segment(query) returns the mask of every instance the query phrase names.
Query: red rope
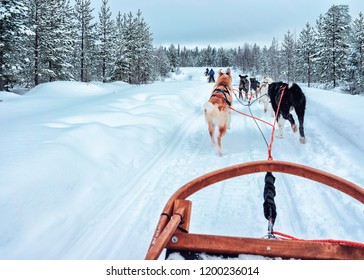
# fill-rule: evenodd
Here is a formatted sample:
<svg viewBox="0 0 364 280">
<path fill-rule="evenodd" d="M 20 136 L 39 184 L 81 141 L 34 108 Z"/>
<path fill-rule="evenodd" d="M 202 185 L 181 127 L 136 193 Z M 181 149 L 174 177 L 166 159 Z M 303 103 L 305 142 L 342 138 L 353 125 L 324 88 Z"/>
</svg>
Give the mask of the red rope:
<svg viewBox="0 0 364 280">
<path fill-rule="evenodd" d="M 235 112 L 243 115 L 248 117 L 262 122 L 268 125 L 273 127 L 274 126 L 270 123 L 266 121 L 253 116 L 237 110 L 230 106 L 229 105 L 229 109 L 230 109 Z"/>
<path fill-rule="evenodd" d="M 277 113 L 274 119 L 274 123 L 272 124 L 263 120 L 237 110 L 229 106 L 230 109 L 235 112 L 251 118 L 262 122 L 272 127 L 272 130 L 270 142 L 268 148 L 268 160 L 273 160 L 272 153 L 273 144 L 274 140 L 275 128 L 278 115 Z M 281 94 L 277 109 L 277 111 L 279 111 L 286 86 L 283 86 L 281 90 Z M 238 90 L 234 89 L 232 90 L 236 91 Z M 263 84 L 260 88 L 264 86 Z M 224 100 L 222 96 L 221 98 Z"/>
<path fill-rule="evenodd" d="M 268 149 L 268 160 L 273 160 L 273 158 L 271 154 L 273 145 L 275 129 L 277 119 L 278 115 L 277 112 L 274 119 L 274 121 L 273 126 L 270 143 Z M 285 85 L 281 90 L 281 94 L 277 109 L 277 111 L 278 113 L 281 105 L 281 103 L 286 87 Z"/>
<path fill-rule="evenodd" d="M 337 244 L 351 246 L 362 248 L 364 248 L 364 244 L 362 243 L 352 241 L 342 240 L 327 239 L 309 240 L 301 239 L 291 236 L 290 235 L 275 231 L 271 232 L 275 235 L 277 235 L 283 237 L 287 240 L 301 241 L 306 242 L 325 243 Z"/>
</svg>

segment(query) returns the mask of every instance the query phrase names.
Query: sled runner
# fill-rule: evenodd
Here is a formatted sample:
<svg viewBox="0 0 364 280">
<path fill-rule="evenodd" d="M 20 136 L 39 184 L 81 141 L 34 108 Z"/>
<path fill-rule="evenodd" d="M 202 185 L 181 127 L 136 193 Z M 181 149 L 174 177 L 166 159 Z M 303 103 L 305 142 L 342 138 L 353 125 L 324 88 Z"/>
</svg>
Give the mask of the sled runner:
<svg viewBox="0 0 364 280">
<path fill-rule="evenodd" d="M 240 164 L 214 171 L 193 180 L 182 187 L 173 194 L 165 206 L 155 231 L 145 259 L 158 259 L 165 248 L 167 257 L 171 252 L 177 252 L 186 259 L 197 259 L 199 252 L 223 257 L 236 257 L 242 254 L 261 256 L 272 258 L 295 259 L 347 259 L 351 260 L 364 259 L 364 244 L 355 242 L 336 240 L 313 240 L 283 239 L 273 238 L 274 232 L 269 233 L 271 238 L 254 238 L 197 234 L 189 233 L 190 218 L 192 202 L 186 199 L 198 191 L 215 183 L 235 177 L 262 172 L 279 172 L 294 175 L 318 182 L 342 192 L 364 204 L 364 189 L 342 178 L 307 166 L 283 161 L 266 160 Z M 272 226 L 270 220 L 268 225 Z"/>
</svg>

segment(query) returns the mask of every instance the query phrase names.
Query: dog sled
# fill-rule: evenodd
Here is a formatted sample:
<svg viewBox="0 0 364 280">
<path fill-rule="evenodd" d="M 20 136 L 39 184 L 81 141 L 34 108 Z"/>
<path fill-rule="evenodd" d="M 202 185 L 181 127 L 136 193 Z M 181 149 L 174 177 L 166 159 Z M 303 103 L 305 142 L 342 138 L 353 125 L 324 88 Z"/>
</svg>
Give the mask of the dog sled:
<svg viewBox="0 0 364 280">
<path fill-rule="evenodd" d="M 145 258 L 147 260 L 160 259 L 162 252 L 166 252 L 166 258 L 172 253 L 176 252 L 186 259 L 198 259 L 202 253 L 223 258 L 233 258 L 242 255 L 252 255 L 258 257 L 292 259 L 346 259 L 351 260 L 364 259 L 364 243 L 339 240 L 301 240 L 289 238 L 277 238 L 274 231 L 271 216 L 268 221 L 268 236 L 264 238 L 258 238 L 201 234 L 190 233 L 189 228 L 191 216 L 192 202 L 186 199 L 191 195 L 211 185 L 234 177 L 263 172 L 276 172 L 294 175 L 318 182 L 344 193 L 364 204 L 364 189 L 340 177 L 303 165 L 282 161 L 266 160 L 240 164 L 225 168 L 206 174 L 191 181 L 175 192 L 167 202 L 161 215 Z M 272 201 L 272 197 L 268 195 L 268 200 Z"/>
</svg>

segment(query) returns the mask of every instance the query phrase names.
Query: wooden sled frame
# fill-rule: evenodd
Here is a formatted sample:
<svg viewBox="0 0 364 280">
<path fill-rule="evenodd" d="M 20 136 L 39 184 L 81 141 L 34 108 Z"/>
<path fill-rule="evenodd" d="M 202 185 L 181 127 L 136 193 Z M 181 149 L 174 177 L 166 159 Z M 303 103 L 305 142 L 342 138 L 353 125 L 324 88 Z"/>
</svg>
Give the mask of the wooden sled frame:
<svg viewBox="0 0 364 280">
<path fill-rule="evenodd" d="M 287 258 L 304 259 L 364 259 L 364 248 L 347 244 L 304 241 L 236 237 L 194 234 L 188 233 L 189 229 L 192 202 L 185 199 L 198 191 L 212 184 L 234 177 L 261 172 L 279 172 L 298 176 L 318 182 L 338 190 L 363 203 L 364 203 L 364 189 L 346 180 L 339 177 L 307 166 L 283 161 L 268 160 L 240 164 L 214 171 L 197 178 L 186 184 L 174 193 L 167 203 L 160 218 L 145 259 L 147 260 L 158 259 L 163 249 L 194 252 L 204 252 L 212 254 L 225 254 L 234 255 L 245 254 Z"/>
</svg>

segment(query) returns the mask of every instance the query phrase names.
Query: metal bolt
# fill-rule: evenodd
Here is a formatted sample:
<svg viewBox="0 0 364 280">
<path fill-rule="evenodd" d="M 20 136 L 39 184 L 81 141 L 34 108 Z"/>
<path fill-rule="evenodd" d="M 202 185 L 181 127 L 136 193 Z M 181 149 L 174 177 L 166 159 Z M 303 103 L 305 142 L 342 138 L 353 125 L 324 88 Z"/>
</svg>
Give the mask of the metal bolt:
<svg viewBox="0 0 364 280">
<path fill-rule="evenodd" d="M 177 243 L 178 241 L 178 237 L 174 236 L 173 236 L 171 240 L 173 244 L 174 243 Z"/>
</svg>

